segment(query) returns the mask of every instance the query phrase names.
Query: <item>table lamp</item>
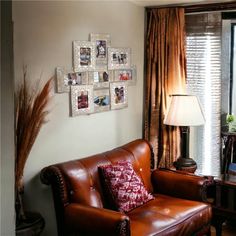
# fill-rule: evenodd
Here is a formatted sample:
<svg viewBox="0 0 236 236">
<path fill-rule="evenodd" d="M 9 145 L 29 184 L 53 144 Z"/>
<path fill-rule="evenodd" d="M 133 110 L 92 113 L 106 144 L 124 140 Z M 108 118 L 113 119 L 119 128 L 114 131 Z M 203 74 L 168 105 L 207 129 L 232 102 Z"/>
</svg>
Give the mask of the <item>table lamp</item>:
<svg viewBox="0 0 236 236">
<path fill-rule="evenodd" d="M 197 168 L 197 165 L 195 161 L 189 157 L 189 138 L 190 126 L 196 126 L 203 125 L 205 121 L 204 116 L 197 97 L 190 95 L 184 95 L 171 95 L 171 101 L 164 120 L 164 124 L 172 126 L 179 126 L 181 131 L 181 155 L 174 164 L 177 170 L 183 170 L 194 173 Z"/>
</svg>

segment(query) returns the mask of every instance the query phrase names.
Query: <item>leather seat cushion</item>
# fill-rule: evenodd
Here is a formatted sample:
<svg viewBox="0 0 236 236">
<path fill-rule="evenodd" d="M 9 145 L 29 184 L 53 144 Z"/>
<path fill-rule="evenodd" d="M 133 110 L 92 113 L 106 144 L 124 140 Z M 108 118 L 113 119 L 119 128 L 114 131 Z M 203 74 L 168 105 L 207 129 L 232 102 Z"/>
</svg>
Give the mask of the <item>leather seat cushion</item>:
<svg viewBox="0 0 236 236">
<path fill-rule="evenodd" d="M 207 226 L 210 222 L 211 218 L 211 208 L 209 205 L 199 202 L 187 200 L 180 199 L 160 194 L 155 194 L 155 199 L 131 211 L 127 214 L 130 218 L 131 223 L 131 228 L 132 236 L 141 236 L 158 235 L 165 236 L 178 235 L 182 236 L 187 235 L 193 235 L 189 232 L 196 232 L 200 231 L 203 225 Z"/>
</svg>

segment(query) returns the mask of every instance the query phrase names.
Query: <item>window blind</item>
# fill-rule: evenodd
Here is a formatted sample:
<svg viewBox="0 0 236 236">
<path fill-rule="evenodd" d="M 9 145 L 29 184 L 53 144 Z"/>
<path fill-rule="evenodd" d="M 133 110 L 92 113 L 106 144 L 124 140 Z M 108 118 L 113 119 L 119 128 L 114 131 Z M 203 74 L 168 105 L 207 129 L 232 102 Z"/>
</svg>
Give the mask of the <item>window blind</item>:
<svg viewBox="0 0 236 236">
<path fill-rule="evenodd" d="M 196 161 L 198 166 L 197 172 L 206 175 L 219 175 L 220 171 L 220 146 L 221 142 L 220 133 L 220 115 L 221 93 L 221 13 L 205 13 L 203 14 L 186 15 L 186 36 L 187 76 L 187 90 L 188 94 L 192 94 L 198 96 L 205 116 L 205 125 L 191 129 L 193 135 L 191 135 L 191 148 L 193 157 Z"/>
</svg>

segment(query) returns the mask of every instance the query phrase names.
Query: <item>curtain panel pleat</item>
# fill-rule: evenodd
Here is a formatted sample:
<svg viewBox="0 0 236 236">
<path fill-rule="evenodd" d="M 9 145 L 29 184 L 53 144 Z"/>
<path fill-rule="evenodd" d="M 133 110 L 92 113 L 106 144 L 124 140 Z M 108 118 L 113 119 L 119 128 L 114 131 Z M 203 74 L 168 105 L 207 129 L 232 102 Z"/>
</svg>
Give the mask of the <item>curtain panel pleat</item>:
<svg viewBox="0 0 236 236">
<path fill-rule="evenodd" d="M 171 94 L 181 94 L 185 93 L 186 85 L 186 67 L 185 44 L 185 23 L 184 8 L 166 8 L 162 9 L 152 9 L 147 12 L 147 23 L 146 46 L 146 62 L 144 114 L 144 138 L 150 142 L 153 148 L 155 156 L 155 166 L 170 168 L 180 153 L 180 133 L 179 128 L 165 125 L 163 123 L 164 115 L 165 115 Z"/>
</svg>

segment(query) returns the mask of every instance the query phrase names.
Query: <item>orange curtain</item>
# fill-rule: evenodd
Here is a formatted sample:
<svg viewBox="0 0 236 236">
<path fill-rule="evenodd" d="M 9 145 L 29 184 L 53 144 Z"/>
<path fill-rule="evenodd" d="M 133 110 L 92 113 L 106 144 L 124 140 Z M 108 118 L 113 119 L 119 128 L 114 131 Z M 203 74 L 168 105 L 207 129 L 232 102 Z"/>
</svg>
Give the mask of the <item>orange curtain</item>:
<svg viewBox="0 0 236 236">
<path fill-rule="evenodd" d="M 178 157 L 180 153 L 180 133 L 179 128 L 171 126 L 167 126 L 163 124 L 164 115 L 166 113 L 171 94 L 181 94 L 185 93 L 186 69 L 185 40 L 185 23 L 184 8 L 164 8 L 162 9 L 154 9 L 148 10 L 147 15 L 146 55 L 146 65 L 145 88 L 144 124 L 144 138 L 148 140 L 152 145 L 155 156 L 155 166 L 169 168 Z"/>
</svg>

